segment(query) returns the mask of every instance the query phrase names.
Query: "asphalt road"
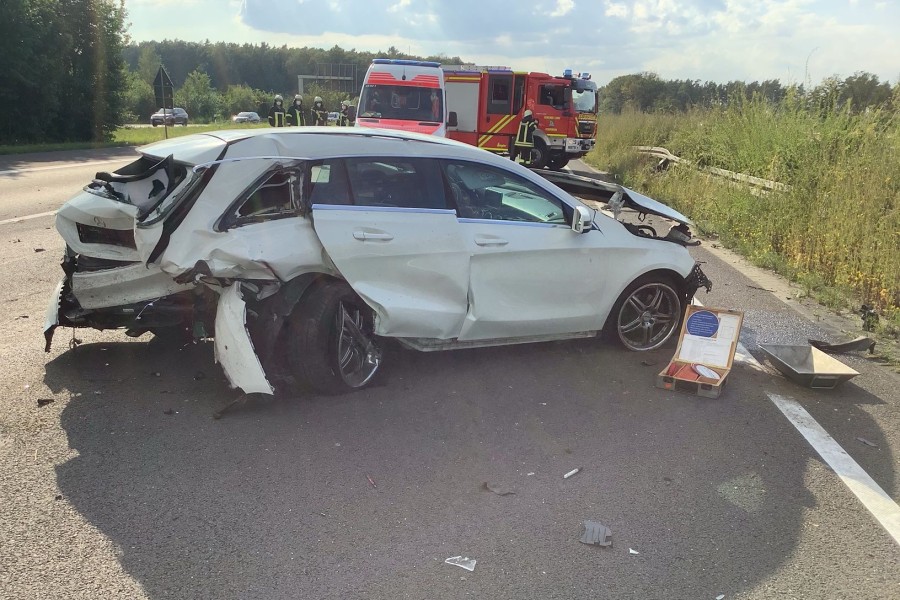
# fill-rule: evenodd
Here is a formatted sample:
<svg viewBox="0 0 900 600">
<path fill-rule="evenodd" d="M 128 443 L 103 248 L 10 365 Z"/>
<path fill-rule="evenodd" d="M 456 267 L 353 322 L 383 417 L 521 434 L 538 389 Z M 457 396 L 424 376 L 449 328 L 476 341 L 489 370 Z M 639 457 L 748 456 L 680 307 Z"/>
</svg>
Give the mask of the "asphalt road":
<svg viewBox="0 0 900 600">
<path fill-rule="evenodd" d="M 84 344 L 71 351 L 69 330 L 58 330 L 51 353 L 44 355 L 41 327 L 48 295 L 60 274 L 58 263 L 63 246 L 48 216 L 17 219 L 54 210 L 99 170 L 113 169 L 133 153 L 121 150 L 0 161 L 0 300 L 3 335 L 0 352 L 0 598 L 266 598 L 718 598 L 900 598 L 900 548 L 766 395 L 793 396 L 893 499 L 900 499 L 900 378 L 860 355 L 841 358 L 863 374 L 831 393 L 809 391 L 743 362 L 736 364 L 723 398 L 712 400 L 656 389 L 653 380 L 672 350 L 634 355 L 597 339 L 428 355 L 391 347 L 379 386 L 337 398 L 306 396 L 251 401 L 216 421 L 211 415 L 233 396 L 207 345 L 171 347 L 115 332 L 77 331 Z M 709 245 L 694 252 L 716 285 L 702 303 L 745 310 L 743 343 L 756 354 L 757 343 L 839 335 L 809 308 L 784 299 L 787 291 Z M 591 547 L 578 542 L 585 519 L 601 521 L 613 530 L 612 548 Z M 443 563 L 457 554 L 478 559 L 474 573 Z M 485 489 L 484 483 L 516 492 L 502 497 Z M 563 474 L 578 466 L 584 470 L 567 480 Z"/>
</svg>

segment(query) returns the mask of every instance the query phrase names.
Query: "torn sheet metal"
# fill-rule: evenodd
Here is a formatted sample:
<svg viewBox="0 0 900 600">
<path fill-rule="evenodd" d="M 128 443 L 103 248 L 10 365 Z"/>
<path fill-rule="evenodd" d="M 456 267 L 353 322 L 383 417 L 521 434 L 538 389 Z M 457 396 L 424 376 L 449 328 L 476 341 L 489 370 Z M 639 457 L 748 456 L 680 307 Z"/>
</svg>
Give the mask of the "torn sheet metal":
<svg viewBox="0 0 900 600">
<path fill-rule="evenodd" d="M 583 522 L 585 530 L 579 541 L 585 544 L 607 547 L 612 545 L 612 532 L 608 527 L 598 522 L 587 520 Z"/>
<path fill-rule="evenodd" d="M 831 344 L 821 340 L 808 339 L 808 343 L 812 346 L 827 353 L 844 353 L 854 351 L 867 351 L 871 354 L 874 350 L 877 341 L 866 336 L 860 336 L 854 339 L 844 342 Z"/>
<path fill-rule="evenodd" d="M 215 322 L 215 360 L 221 364 L 226 376 L 233 387 L 240 388 L 245 394 L 254 393 L 274 394 L 274 389 L 267 379 L 246 328 L 246 306 L 240 291 L 240 284 L 236 283 L 225 290 L 219 300 Z"/>
</svg>

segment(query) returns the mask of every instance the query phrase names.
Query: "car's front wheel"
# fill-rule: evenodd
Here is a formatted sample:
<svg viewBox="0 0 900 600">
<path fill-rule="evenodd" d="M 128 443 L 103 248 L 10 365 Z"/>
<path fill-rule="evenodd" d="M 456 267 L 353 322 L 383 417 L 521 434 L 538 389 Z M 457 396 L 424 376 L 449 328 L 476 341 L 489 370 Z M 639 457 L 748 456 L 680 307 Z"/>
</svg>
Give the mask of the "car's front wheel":
<svg viewBox="0 0 900 600">
<path fill-rule="evenodd" d="M 289 324 L 292 368 L 300 380 L 319 392 L 327 394 L 336 394 L 362 388 L 371 382 L 381 366 L 382 352 L 374 334 L 374 313 L 345 282 L 331 282 L 317 286 L 295 309 Z"/>
<path fill-rule="evenodd" d="M 658 348 L 671 340 L 678 330 L 683 312 L 683 296 L 669 277 L 661 274 L 650 274 L 636 280 L 621 294 L 607 320 L 607 332 L 616 337 L 627 348 L 634 351 L 646 351 Z"/>
</svg>

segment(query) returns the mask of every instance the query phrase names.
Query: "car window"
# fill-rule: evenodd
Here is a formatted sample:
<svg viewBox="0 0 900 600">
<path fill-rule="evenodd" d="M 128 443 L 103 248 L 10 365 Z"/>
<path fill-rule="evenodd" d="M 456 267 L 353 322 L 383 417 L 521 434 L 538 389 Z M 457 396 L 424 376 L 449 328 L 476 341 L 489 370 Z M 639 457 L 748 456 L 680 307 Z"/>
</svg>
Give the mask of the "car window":
<svg viewBox="0 0 900 600">
<path fill-rule="evenodd" d="M 435 161 L 427 159 L 412 159 L 401 157 L 385 157 L 383 158 L 360 158 L 348 159 L 344 161 L 353 201 L 355 205 L 412 208 L 443 209 L 447 208 L 442 181 L 438 167 Z"/>
<path fill-rule="evenodd" d="M 343 205 L 352 204 L 349 185 L 342 160 L 328 160 L 314 163 L 310 166 L 308 181 L 308 186 L 305 196 L 308 200 L 308 205 L 323 204 L 334 204 Z"/>
<path fill-rule="evenodd" d="M 257 220 L 264 218 L 294 213 L 293 190 L 296 178 L 290 171 L 277 171 L 265 179 L 250 192 L 239 204 L 234 214 L 237 220 Z"/>
<path fill-rule="evenodd" d="M 448 161 L 443 166 L 451 201 L 455 203 L 458 216 L 464 218 L 530 222 L 564 225 L 570 222 L 572 208 L 531 182 L 514 173 L 497 168 L 475 163 Z"/>
</svg>

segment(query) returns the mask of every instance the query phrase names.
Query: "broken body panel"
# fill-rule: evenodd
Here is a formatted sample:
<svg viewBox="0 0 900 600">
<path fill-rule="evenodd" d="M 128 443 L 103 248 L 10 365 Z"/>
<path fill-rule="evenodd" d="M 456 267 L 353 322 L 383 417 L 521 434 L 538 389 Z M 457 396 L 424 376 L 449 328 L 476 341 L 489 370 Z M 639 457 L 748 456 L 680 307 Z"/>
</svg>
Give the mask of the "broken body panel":
<svg viewBox="0 0 900 600">
<path fill-rule="evenodd" d="M 602 201 L 618 198 L 633 210 L 661 216 L 680 224 L 690 223 L 682 214 L 635 192 L 586 178 L 539 175 L 503 159 L 454 142 L 409 134 L 377 131 L 336 134 L 329 128 L 307 128 L 291 135 L 270 134 L 267 130 L 200 134 L 140 148 L 142 158 L 82 192 L 60 210 L 56 226 L 68 245 L 63 265 L 66 274 L 51 298 L 46 321 L 47 345 L 57 325 L 103 328 L 124 327 L 136 333 L 184 323 L 207 310 L 203 331 L 214 332 L 216 356 L 231 384 L 247 393 L 273 393 L 265 362 L 290 312 L 317 277 L 344 280 L 375 314 L 375 332 L 423 350 L 517 343 L 593 335 L 601 329 L 616 299 L 635 277 L 658 270 L 673 272 L 686 281 L 696 265 L 684 248 L 673 251 L 672 239 L 640 237 L 616 220 L 596 211 L 587 235 L 573 232 L 570 225 L 460 218 L 455 210 L 324 204 L 310 205 L 306 196 L 307 163 L 317 157 L 358 157 L 358 141 L 366 140 L 368 155 L 405 157 L 413 154 L 436 159 L 473 160 L 508 169 L 571 208 L 581 203 L 570 193 Z M 291 202 L 265 219 L 241 214 L 240 203 L 273 172 L 281 173 Z M 265 326 L 251 327 L 247 311 L 275 298 L 281 303 Z M 263 339 L 254 339 L 249 331 L 264 331 Z"/>
</svg>

